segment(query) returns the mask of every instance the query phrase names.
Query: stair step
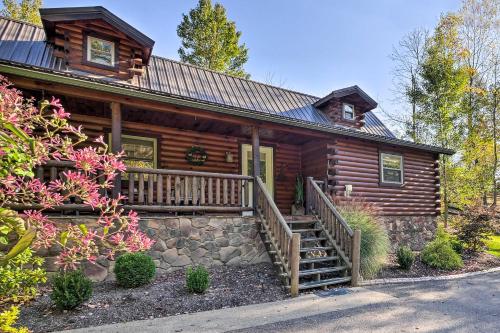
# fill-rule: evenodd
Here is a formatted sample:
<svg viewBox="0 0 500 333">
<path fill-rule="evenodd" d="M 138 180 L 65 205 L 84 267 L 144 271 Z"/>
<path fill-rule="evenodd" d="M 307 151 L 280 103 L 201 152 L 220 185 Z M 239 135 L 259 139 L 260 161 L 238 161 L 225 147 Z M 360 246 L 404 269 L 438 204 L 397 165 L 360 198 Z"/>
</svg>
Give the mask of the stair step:
<svg viewBox="0 0 500 333">
<path fill-rule="evenodd" d="M 310 258 L 304 258 L 300 260 L 300 263 L 303 264 L 314 263 L 330 261 L 337 260 L 340 258 L 337 256 L 328 256 L 328 257 Z"/>
<path fill-rule="evenodd" d="M 308 224 L 315 223 L 318 221 L 314 220 L 287 220 L 286 223 L 289 224 Z"/>
<path fill-rule="evenodd" d="M 312 281 L 299 284 L 299 290 L 301 290 L 319 287 L 324 286 L 349 282 L 351 279 L 350 275 L 349 277 L 344 277 L 328 279 L 316 281 Z"/>
<path fill-rule="evenodd" d="M 298 233 L 309 232 L 314 232 L 321 231 L 324 229 L 318 228 L 308 228 L 306 229 L 291 229 L 292 232 Z"/>
<path fill-rule="evenodd" d="M 328 240 L 327 239 L 326 237 L 325 237 L 312 237 L 308 238 L 301 238 L 302 243 L 303 242 L 318 241 Z"/>
<path fill-rule="evenodd" d="M 345 267 L 347 266 L 338 266 L 334 267 L 329 267 L 314 269 L 305 270 L 299 271 L 299 277 L 307 276 L 309 275 L 320 274 L 337 272 L 342 271 L 347 268 Z"/>
<path fill-rule="evenodd" d="M 313 250 L 331 250 L 334 248 L 330 246 L 324 246 L 326 247 L 320 246 L 318 247 L 308 247 L 302 248 L 301 247 L 300 252 L 307 252 Z"/>
</svg>

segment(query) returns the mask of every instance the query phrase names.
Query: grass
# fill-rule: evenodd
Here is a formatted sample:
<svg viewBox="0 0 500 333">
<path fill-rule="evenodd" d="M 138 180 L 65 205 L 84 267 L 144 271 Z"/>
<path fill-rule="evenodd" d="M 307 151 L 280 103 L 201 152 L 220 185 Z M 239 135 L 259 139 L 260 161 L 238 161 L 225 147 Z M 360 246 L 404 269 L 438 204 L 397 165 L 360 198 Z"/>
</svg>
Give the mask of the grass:
<svg viewBox="0 0 500 333">
<path fill-rule="evenodd" d="M 496 235 L 498 236 L 491 236 L 489 240 L 486 243 L 488 248 L 487 252 L 498 257 L 500 257 L 500 235 Z"/>
</svg>

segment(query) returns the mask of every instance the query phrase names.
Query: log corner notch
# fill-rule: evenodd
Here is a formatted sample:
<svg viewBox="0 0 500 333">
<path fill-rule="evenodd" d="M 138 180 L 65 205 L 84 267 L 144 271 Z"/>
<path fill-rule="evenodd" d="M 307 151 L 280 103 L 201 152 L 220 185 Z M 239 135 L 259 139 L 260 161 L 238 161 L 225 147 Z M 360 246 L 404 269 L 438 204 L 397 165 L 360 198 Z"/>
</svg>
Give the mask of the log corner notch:
<svg viewBox="0 0 500 333">
<path fill-rule="evenodd" d="M 261 175 L 260 168 L 260 150 L 259 131 L 258 127 L 254 126 L 252 128 L 252 148 L 253 178 L 255 180 Z M 254 210 L 258 209 L 257 208 L 258 196 L 258 190 L 254 183 L 253 190 L 253 201 Z"/>
<path fill-rule="evenodd" d="M 121 142 L 122 134 L 122 118 L 121 107 L 120 103 L 114 102 L 110 103 L 112 121 L 111 126 L 111 150 L 114 154 L 118 153 L 122 151 L 122 140 Z M 113 189 L 112 194 L 113 194 L 113 198 L 117 198 L 121 192 L 121 175 L 120 173 L 115 176 Z"/>
</svg>

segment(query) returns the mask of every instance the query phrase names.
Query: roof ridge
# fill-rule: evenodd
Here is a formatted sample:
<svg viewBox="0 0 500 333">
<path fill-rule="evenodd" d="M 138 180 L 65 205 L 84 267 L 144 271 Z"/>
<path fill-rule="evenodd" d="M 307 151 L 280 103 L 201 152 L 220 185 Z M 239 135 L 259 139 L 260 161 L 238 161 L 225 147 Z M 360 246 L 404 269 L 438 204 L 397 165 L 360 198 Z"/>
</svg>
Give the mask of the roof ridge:
<svg viewBox="0 0 500 333">
<path fill-rule="evenodd" d="M 292 89 L 284 88 L 276 86 L 255 80 L 242 78 L 237 76 L 222 72 L 210 69 L 204 68 L 200 66 L 187 63 L 177 60 L 154 54 L 152 54 L 152 57 L 158 58 L 176 63 L 187 66 L 210 72 L 245 81 L 254 83 L 273 88 L 281 90 L 314 98 L 319 99 L 321 98 L 307 93 L 297 91 Z"/>
<path fill-rule="evenodd" d="M 22 20 L 9 17 L 2 15 L 0 15 L 0 19 L 3 19 L 14 22 L 21 24 L 29 25 L 30 26 L 41 29 L 43 30 L 43 26 L 35 24 L 36 23 L 27 22 Z"/>
</svg>

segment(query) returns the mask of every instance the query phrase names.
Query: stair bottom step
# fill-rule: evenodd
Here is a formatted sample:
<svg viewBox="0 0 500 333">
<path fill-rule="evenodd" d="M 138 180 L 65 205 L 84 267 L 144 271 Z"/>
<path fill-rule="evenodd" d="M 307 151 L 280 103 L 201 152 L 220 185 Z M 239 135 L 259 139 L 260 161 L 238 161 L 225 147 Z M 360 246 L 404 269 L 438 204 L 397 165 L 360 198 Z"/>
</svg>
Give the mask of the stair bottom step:
<svg viewBox="0 0 500 333">
<path fill-rule="evenodd" d="M 319 287 L 330 285 L 337 284 L 345 283 L 351 281 L 351 277 L 350 276 L 348 277 L 344 277 L 328 279 L 316 281 L 312 281 L 299 284 L 299 290 L 309 289 Z"/>
</svg>

